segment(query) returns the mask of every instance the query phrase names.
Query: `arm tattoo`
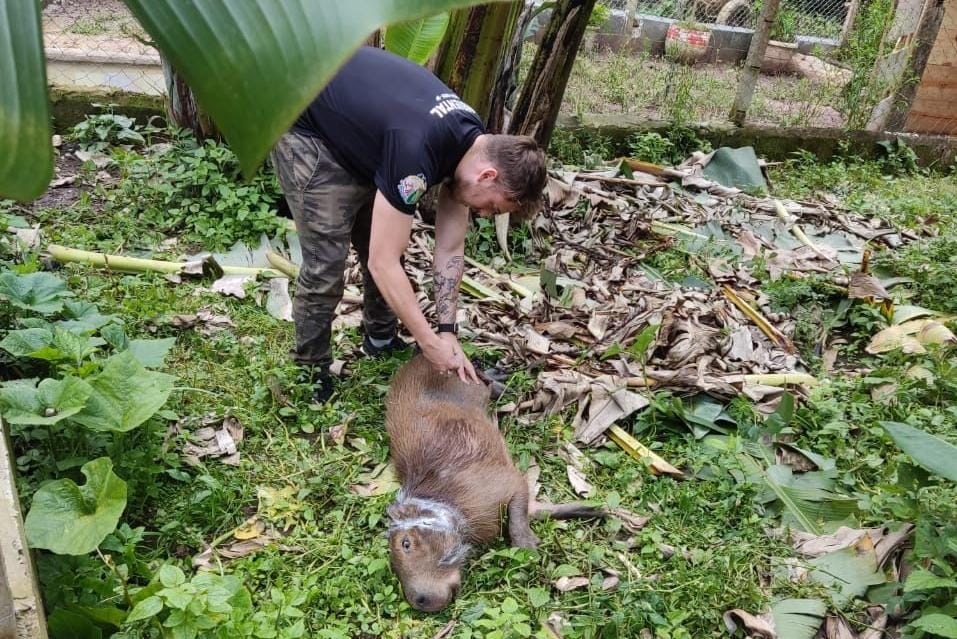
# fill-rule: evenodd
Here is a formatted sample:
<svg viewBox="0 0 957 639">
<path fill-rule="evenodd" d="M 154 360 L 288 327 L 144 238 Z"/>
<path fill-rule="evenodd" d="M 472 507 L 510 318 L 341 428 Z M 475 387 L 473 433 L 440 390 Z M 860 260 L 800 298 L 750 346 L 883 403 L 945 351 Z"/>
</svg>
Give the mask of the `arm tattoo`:
<svg viewBox="0 0 957 639">
<path fill-rule="evenodd" d="M 448 259 L 443 268 L 436 265 L 434 276 L 436 311 L 437 318 L 440 323 L 450 323 L 455 322 L 459 287 L 464 271 L 464 258 L 460 256 L 453 256 Z"/>
</svg>

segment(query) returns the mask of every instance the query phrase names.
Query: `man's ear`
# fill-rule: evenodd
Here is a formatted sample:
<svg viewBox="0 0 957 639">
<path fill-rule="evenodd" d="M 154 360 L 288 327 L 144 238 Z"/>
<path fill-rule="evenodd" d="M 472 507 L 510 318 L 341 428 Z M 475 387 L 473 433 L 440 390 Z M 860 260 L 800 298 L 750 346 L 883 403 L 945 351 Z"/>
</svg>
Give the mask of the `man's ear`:
<svg viewBox="0 0 957 639">
<path fill-rule="evenodd" d="M 481 183 L 488 181 L 494 182 L 497 178 L 498 172 L 496 168 L 490 166 L 490 167 L 485 168 L 479 173 L 477 181 Z"/>
</svg>

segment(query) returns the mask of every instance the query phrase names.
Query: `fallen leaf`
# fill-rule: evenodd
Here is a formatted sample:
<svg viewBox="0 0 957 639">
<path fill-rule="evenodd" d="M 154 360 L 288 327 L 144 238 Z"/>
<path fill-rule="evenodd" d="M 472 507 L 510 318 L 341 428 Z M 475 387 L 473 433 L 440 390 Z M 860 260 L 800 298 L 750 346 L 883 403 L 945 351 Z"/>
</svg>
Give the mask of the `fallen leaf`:
<svg viewBox="0 0 957 639">
<path fill-rule="evenodd" d="M 623 526 L 628 532 L 635 533 L 644 528 L 651 519 L 651 516 L 640 516 L 630 511 L 621 508 L 617 508 L 610 511 L 612 515 L 621 521 Z"/>
<path fill-rule="evenodd" d="M 951 344 L 957 342 L 955 335 L 946 326 L 939 322 L 933 321 L 926 324 L 919 332 L 917 339 L 922 345 L 938 345 L 947 343 Z"/>
<path fill-rule="evenodd" d="M 246 295 L 245 284 L 255 280 L 255 276 L 249 275 L 225 275 L 212 283 L 211 290 L 227 296 L 232 296 L 241 299 L 245 299 Z"/>
<path fill-rule="evenodd" d="M 588 325 L 588 331 L 596 340 L 601 341 L 605 334 L 609 321 L 608 315 L 593 314 L 589 320 Z"/>
<path fill-rule="evenodd" d="M 555 581 L 554 584 L 555 588 L 561 592 L 568 592 L 572 590 L 583 588 L 589 586 L 590 580 L 585 577 L 572 577 L 564 576 Z"/>
<path fill-rule="evenodd" d="M 574 434 L 575 438 L 582 443 L 589 444 L 593 443 L 615 423 L 648 406 L 650 402 L 645 396 L 628 390 L 624 388 L 615 388 L 615 384 L 608 381 L 593 384 L 589 405 L 588 420 Z"/>
<path fill-rule="evenodd" d="M 201 428 L 190 434 L 189 439 L 183 448 L 184 460 L 191 465 L 199 465 L 202 459 L 207 457 L 218 458 L 225 464 L 239 466 L 240 455 L 238 451 L 238 445 L 242 442 L 244 431 L 243 427 L 235 417 L 229 416 L 224 419 L 219 429 L 208 426 Z M 186 430 L 181 425 L 181 429 Z"/>
<path fill-rule="evenodd" d="M 432 639 L 446 639 L 451 636 L 454 629 L 458 622 L 454 619 L 451 620 L 444 626 L 434 635 L 433 635 Z"/>
<path fill-rule="evenodd" d="M 386 465 L 381 465 L 372 471 L 361 475 L 357 479 L 364 483 L 350 485 L 350 491 L 356 494 L 364 497 L 368 497 L 386 494 L 396 491 L 399 487 L 398 481 L 395 475 L 395 470 L 391 463 Z"/>
<path fill-rule="evenodd" d="M 202 334 L 206 336 L 212 336 L 224 330 L 228 327 L 234 327 L 235 325 L 229 317 L 221 314 L 216 314 L 210 307 L 204 307 L 198 311 L 195 317 L 203 325 L 197 330 Z"/>
<path fill-rule="evenodd" d="M 525 331 L 526 348 L 532 353 L 540 355 L 547 355 L 550 348 L 550 340 L 536 332 L 535 330 L 530 327 Z"/>
<path fill-rule="evenodd" d="M 570 323 L 561 321 L 554 321 L 535 325 L 536 330 L 543 332 L 549 335 L 563 339 L 571 339 L 576 335 L 578 331 L 577 327 Z"/>
<path fill-rule="evenodd" d="M 111 157 L 102 152 L 91 152 L 82 150 L 78 150 L 73 153 L 81 162 L 92 162 L 98 169 L 103 168 L 112 163 Z"/>
<path fill-rule="evenodd" d="M 848 297 L 852 299 L 859 299 L 877 301 L 881 301 L 887 299 L 891 299 L 890 295 L 878 279 L 871 275 L 860 271 L 856 271 L 851 274 L 848 290 Z"/>
<path fill-rule="evenodd" d="M 253 539 L 260 536 L 265 530 L 265 526 L 257 517 L 253 517 L 233 531 L 233 538 L 240 540 L 246 540 Z"/>
<path fill-rule="evenodd" d="M 605 571 L 607 575 L 603 580 L 601 588 L 604 591 L 612 591 L 617 589 L 620 582 L 620 578 L 617 572 L 606 568 Z"/>
<path fill-rule="evenodd" d="M 872 535 L 875 544 L 883 533 L 878 529 L 857 529 L 841 526 L 833 533 L 821 535 L 795 530 L 791 530 L 791 540 L 796 551 L 806 557 L 818 557 L 856 544 L 866 535 Z"/>
<path fill-rule="evenodd" d="M 587 480 L 581 471 L 569 464 L 566 468 L 568 479 L 574 490 L 578 495 L 587 498 L 594 494 L 594 488 Z"/>
<path fill-rule="evenodd" d="M 774 620 L 770 613 L 766 613 L 757 617 L 741 609 L 733 609 L 724 613 L 723 618 L 726 627 L 729 633 L 733 634 L 737 631 L 739 625 L 743 627 L 749 635 L 762 637 L 766 639 L 777 639 L 777 635 L 774 629 Z"/>
<path fill-rule="evenodd" d="M 833 616 L 828 616 L 825 623 L 825 635 L 824 639 L 858 639 L 858 635 L 853 631 L 848 623 L 843 617 Z"/>
</svg>

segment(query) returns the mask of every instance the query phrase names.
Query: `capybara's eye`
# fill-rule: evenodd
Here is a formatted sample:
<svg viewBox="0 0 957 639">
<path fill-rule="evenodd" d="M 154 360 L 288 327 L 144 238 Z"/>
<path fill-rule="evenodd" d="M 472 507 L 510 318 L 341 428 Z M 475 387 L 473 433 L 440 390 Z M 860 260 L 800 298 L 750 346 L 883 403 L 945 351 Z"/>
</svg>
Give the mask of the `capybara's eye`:
<svg viewBox="0 0 957 639">
<path fill-rule="evenodd" d="M 411 543 L 408 537 L 406 537 L 402 539 L 401 545 L 404 550 L 409 550 L 411 547 Z"/>
</svg>

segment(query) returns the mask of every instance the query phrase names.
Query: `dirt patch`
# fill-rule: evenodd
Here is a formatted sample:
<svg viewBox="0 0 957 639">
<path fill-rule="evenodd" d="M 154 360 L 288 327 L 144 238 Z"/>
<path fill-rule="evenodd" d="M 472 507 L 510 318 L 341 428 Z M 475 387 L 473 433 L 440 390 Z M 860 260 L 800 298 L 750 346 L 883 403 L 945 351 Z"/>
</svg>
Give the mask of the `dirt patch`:
<svg viewBox="0 0 957 639">
<path fill-rule="evenodd" d="M 136 20 L 123 3 L 116 0 L 54 0 L 43 10 L 44 45 L 49 48 L 120 53 L 130 55 L 156 56 L 156 50 L 144 42 L 148 38 Z"/>
<path fill-rule="evenodd" d="M 651 120 L 665 120 L 675 122 L 727 122 L 738 84 L 741 67 L 722 63 L 687 66 L 673 63 L 665 59 L 640 54 L 616 53 L 595 53 L 582 51 L 576 60 L 562 104 L 562 113 L 570 115 L 595 114 L 616 114 L 639 115 Z M 761 75 L 749 113 L 749 123 L 785 126 L 818 127 L 842 127 L 846 120 L 840 111 L 840 87 L 817 84 L 806 79 L 787 75 Z M 530 49 L 525 54 L 534 55 Z"/>
</svg>

